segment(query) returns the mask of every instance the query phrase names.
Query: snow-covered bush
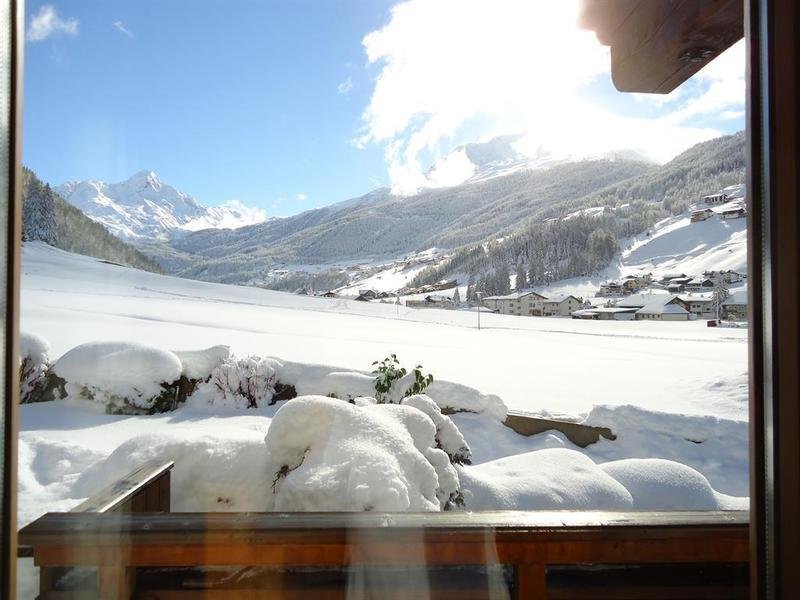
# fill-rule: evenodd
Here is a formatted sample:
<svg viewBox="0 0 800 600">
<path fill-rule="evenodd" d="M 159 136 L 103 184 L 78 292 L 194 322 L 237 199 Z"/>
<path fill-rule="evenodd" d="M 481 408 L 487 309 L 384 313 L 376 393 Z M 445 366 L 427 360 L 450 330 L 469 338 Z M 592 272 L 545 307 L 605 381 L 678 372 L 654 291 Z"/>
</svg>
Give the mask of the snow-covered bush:
<svg viewBox="0 0 800 600">
<path fill-rule="evenodd" d="M 459 429 L 448 416 L 443 415 L 434 401 L 429 396 L 416 394 L 408 397 L 401 401 L 403 405 L 412 406 L 425 413 L 433 422 L 436 428 L 435 439 L 437 447 L 443 450 L 448 456 L 451 463 L 458 464 L 471 464 L 471 451 Z"/>
<path fill-rule="evenodd" d="M 237 408 L 257 408 L 272 404 L 276 391 L 276 368 L 280 368 L 280 362 L 273 359 L 254 356 L 239 358 L 229 356 L 211 370 L 210 378 L 206 382 L 199 384 L 191 399 L 192 404 L 207 404 Z"/>
<path fill-rule="evenodd" d="M 20 336 L 20 363 L 19 368 L 20 390 L 20 403 L 27 403 L 40 401 L 53 398 L 47 397 L 46 392 L 48 388 L 47 381 L 50 363 L 50 347 L 47 341 L 38 335 L 22 332 Z"/>
<path fill-rule="evenodd" d="M 189 380 L 198 380 L 207 381 L 211 376 L 215 368 L 224 363 L 231 355 L 230 346 L 218 345 L 202 350 L 173 351 L 180 361 L 182 366 L 182 374 Z"/>
<path fill-rule="evenodd" d="M 265 439 L 269 458 L 267 474 L 272 483 L 272 493 L 267 496 L 266 510 L 335 511 L 403 511 L 412 510 L 433 511 L 447 509 L 461 502 L 457 474 L 444 451 L 435 447 L 436 426 L 428 415 L 410 405 L 374 404 L 364 403 L 360 406 L 320 396 L 307 396 L 294 399 L 280 408 L 273 419 Z"/>
<path fill-rule="evenodd" d="M 133 342 L 92 342 L 77 346 L 63 355 L 53 366 L 54 373 L 66 381 L 66 394 L 91 399 L 106 405 L 107 412 L 149 412 L 176 393 L 176 383 L 181 376 L 182 364 L 174 353 Z"/>
</svg>

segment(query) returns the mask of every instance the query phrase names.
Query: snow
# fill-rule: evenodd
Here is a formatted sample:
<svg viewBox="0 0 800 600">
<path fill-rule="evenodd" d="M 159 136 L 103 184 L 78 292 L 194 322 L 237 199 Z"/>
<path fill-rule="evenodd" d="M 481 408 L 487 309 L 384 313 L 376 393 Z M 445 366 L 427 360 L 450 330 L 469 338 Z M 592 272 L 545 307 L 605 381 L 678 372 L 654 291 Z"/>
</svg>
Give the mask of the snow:
<svg viewBox="0 0 800 600">
<path fill-rule="evenodd" d="M 530 318 L 483 314 L 478 332 L 473 312 L 399 309 L 392 305 L 310 297 L 164 277 L 62 252 L 39 243 L 26 243 L 23 250 L 22 329 L 46 337 L 57 371 L 75 383 L 111 394 L 160 391 L 161 381 L 209 377 L 183 407 L 166 414 L 129 416 L 105 414 L 105 406 L 73 394 L 63 400 L 22 405 L 20 412 L 20 525 L 49 510 L 67 510 L 151 457 L 177 461 L 173 476 L 173 510 L 264 510 L 269 506 L 293 509 L 390 507 L 437 511 L 456 489 L 463 490 L 467 509 L 543 507 L 606 508 L 652 505 L 659 497 L 678 506 L 743 507 L 748 493 L 747 330 L 708 328 L 701 322 L 649 323 Z M 555 415 L 611 429 L 617 437 L 579 449 L 556 430 L 524 438 L 502 424 L 509 408 L 541 416 Z M 389 399 L 405 404 L 375 405 L 371 363 L 395 352 L 406 369 L 421 363 L 436 378 L 423 394 L 403 400 L 407 381 L 398 384 Z M 271 405 L 274 382 L 295 386 L 300 398 Z M 272 488 L 273 475 L 285 465 L 295 467 Z M 472 461 L 453 468 L 447 455 Z M 330 495 L 318 486 L 330 481 Z M 343 399 L 320 398 L 332 392 Z M 621 465 L 606 473 L 609 462 Z"/>
<path fill-rule="evenodd" d="M 20 359 L 23 360 L 27 358 L 36 364 L 48 364 L 51 350 L 48 342 L 42 337 L 36 334 L 23 331 L 20 334 Z"/>
<path fill-rule="evenodd" d="M 273 490 L 265 498 L 265 509 L 280 511 L 403 511 L 407 510 L 428 511 L 441 510 L 441 498 L 448 498 L 458 479 L 451 475 L 440 482 L 437 470 L 447 471 L 449 464 L 443 451 L 433 448 L 435 426 L 427 415 L 413 407 L 392 404 L 361 406 L 319 396 L 308 396 L 289 401 L 276 413 L 265 439 L 268 461 L 266 476 Z M 434 459 L 438 453 L 444 456 L 444 460 Z"/>
<path fill-rule="evenodd" d="M 124 239 L 151 238 L 166 238 L 171 232 L 194 231 L 204 228 L 234 228 L 266 221 L 266 215 L 262 210 L 248 207 L 236 200 L 216 207 L 207 208 L 192 197 L 161 181 L 154 172 L 144 170 L 121 182 L 113 183 L 92 180 L 67 182 L 53 189 L 67 201 L 78 208 L 90 218 L 102 224 L 113 234 Z"/>
<path fill-rule="evenodd" d="M 172 383 L 180 377 L 182 369 L 181 362 L 174 353 L 158 349 L 135 342 L 88 342 L 70 350 L 57 360 L 53 367 L 55 374 L 67 381 L 67 394 L 81 396 L 84 389 L 88 391 L 96 401 L 103 403 L 117 403 L 122 400 L 138 408 L 150 408 L 155 397 L 163 392 L 162 383 Z"/>
<path fill-rule="evenodd" d="M 746 509 L 747 505 L 741 501 L 716 492 L 702 474 L 688 466 L 673 461 L 649 458 L 651 459 L 629 459 L 605 463 L 599 466 L 603 471 L 624 485 L 633 498 L 633 508 L 643 510 L 707 510 Z"/>
<path fill-rule="evenodd" d="M 429 394 L 440 404 L 460 395 L 459 387 L 451 385 L 445 393 L 433 393 L 442 380 L 468 385 L 488 397 L 500 398 L 507 407 L 537 414 L 548 412 L 581 416 L 597 404 L 631 404 L 658 410 L 667 405 L 673 412 L 708 415 L 711 404 L 715 415 L 747 419 L 746 402 L 722 400 L 708 383 L 740 376 L 747 364 L 747 330 L 706 328 L 704 322 L 587 321 L 568 319 L 529 318 L 483 313 L 478 331 L 475 311 L 417 310 L 385 304 L 300 296 L 254 288 L 222 285 L 167 277 L 111 265 L 34 243 L 23 249 L 22 304 L 22 330 L 45 332 L 56 357 L 80 343 L 101 340 L 135 339 L 168 351 L 174 348 L 203 348 L 227 344 L 237 356 L 278 356 L 282 362 L 328 365 L 327 371 L 361 371 L 394 351 L 407 367 L 419 364 L 436 377 Z M 327 394 L 329 390 L 315 389 L 303 393 Z M 627 385 L 619 386 L 621 367 Z M 573 376 L 578 367 L 582 376 Z"/>
<path fill-rule="evenodd" d="M 458 469 L 467 507 L 476 510 L 505 509 L 524 510 L 563 509 L 585 509 L 624 510 L 633 507 L 633 497 L 623 485 L 602 471 L 590 458 L 574 450 L 554 448 L 520 454 L 492 461 L 475 466 Z"/>
<path fill-rule="evenodd" d="M 180 361 L 182 366 L 182 374 L 189 379 L 204 379 L 209 378 L 214 369 L 218 367 L 226 361 L 231 356 L 230 347 L 222 345 L 218 345 L 202 350 L 195 350 L 173 351 Z"/>
</svg>

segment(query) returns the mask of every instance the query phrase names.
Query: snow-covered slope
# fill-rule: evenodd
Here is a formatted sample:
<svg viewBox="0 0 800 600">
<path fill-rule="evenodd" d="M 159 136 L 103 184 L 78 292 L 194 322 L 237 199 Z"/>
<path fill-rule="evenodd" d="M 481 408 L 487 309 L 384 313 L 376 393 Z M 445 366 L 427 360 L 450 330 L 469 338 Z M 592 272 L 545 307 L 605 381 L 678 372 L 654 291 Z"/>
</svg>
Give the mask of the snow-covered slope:
<svg viewBox="0 0 800 600">
<path fill-rule="evenodd" d="M 593 276 L 565 279 L 537 290 L 549 294 L 566 293 L 591 297 L 597 292 L 601 283 L 637 273 L 651 273 L 656 280 L 669 273 L 683 273 L 689 276 L 701 275 L 704 271 L 723 270 L 732 270 L 742 274 L 747 274 L 747 218 L 724 220 L 717 215 L 705 221 L 691 223 L 689 213 L 660 221 L 645 233 L 620 242 L 622 251 L 614 262 L 598 274 Z M 727 206 L 722 205 L 713 209 L 717 213 Z"/>
<path fill-rule="evenodd" d="M 141 171 L 123 182 L 113 183 L 92 180 L 67 182 L 55 188 L 56 192 L 92 219 L 104 225 L 118 237 L 130 239 L 143 238 L 155 238 L 164 239 L 174 232 L 193 231 L 210 228 L 236 228 L 266 221 L 266 215 L 262 210 L 246 206 L 237 200 L 215 207 L 206 207 L 191 196 L 161 181 L 153 171 Z"/>
</svg>

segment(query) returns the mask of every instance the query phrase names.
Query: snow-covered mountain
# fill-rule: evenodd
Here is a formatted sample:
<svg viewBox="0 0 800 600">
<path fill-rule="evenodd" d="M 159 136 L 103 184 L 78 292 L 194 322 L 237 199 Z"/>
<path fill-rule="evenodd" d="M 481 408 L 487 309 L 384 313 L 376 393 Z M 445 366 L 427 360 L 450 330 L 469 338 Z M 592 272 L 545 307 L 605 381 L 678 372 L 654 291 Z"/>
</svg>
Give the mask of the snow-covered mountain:
<svg viewBox="0 0 800 600">
<path fill-rule="evenodd" d="M 247 206 L 237 200 L 215 207 L 206 207 L 191 196 L 161 181 L 153 171 L 143 170 L 123 182 L 114 183 L 92 180 L 67 182 L 54 188 L 57 193 L 92 219 L 106 226 L 114 235 L 126 239 L 139 239 L 143 238 L 166 239 L 177 233 L 195 231 L 210 228 L 234 228 L 260 223 L 267 219 L 263 210 Z"/>
</svg>

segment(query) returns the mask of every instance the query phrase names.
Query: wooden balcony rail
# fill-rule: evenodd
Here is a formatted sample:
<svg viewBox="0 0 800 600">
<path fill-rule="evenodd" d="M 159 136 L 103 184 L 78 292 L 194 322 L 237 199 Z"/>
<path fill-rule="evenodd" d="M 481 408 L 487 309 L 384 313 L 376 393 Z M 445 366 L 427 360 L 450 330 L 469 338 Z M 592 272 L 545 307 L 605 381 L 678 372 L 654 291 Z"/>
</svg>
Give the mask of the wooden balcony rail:
<svg viewBox="0 0 800 600">
<path fill-rule="evenodd" d="M 746 512 L 667 512 L 527 511 L 416 513 L 147 513 L 116 511 L 103 513 L 79 512 L 46 514 L 20 531 L 20 541 L 32 547 L 35 562 L 42 570 L 40 598 L 263 598 L 346 598 L 353 571 L 383 573 L 381 598 L 443 597 L 478 598 L 514 597 L 519 598 L 596 598 L 597 585 L 559 591 L 556 576 L 560 568 L 599 564 L 607 570 L 636 564 L 639 570 L 667 565 L 668 569 L 738 565 L 745 578 L 736 585 L 701 573 L 700 580 L 688 588 L 674 572 L 660 570 L 662 581 L 654 586 L 648 581 L 635 590 L 625 582 L 612 597 L 730 597 L 747 593 L 748 528 Z M 170 469 L 165 467 L 157 477 L 142 476 L 151 484 L 131 484 L 129 493 L 104 493 L 110 502 L 86 502 L 85 506 L 135 507 L 130 495 L 147 494 Z M 488 566 L 511 574 L 503 596 L 470 577 L 470 573 Z M 68 567 L 87 574 L 88 587 L 63 589 L 53 576 Z"/>
</svg>

